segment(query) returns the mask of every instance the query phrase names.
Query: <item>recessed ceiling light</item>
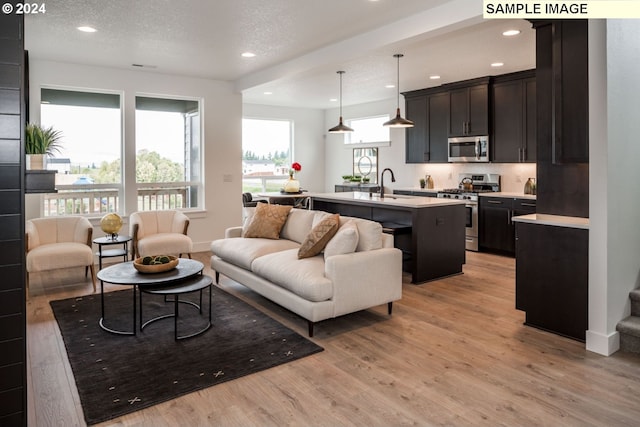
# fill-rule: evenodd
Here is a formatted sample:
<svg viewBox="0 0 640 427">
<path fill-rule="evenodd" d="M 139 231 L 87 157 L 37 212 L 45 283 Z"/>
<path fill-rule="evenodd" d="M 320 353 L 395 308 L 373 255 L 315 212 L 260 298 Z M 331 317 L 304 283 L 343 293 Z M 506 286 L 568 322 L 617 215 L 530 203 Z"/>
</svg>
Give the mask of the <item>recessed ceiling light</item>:
<svg viewBox="0 0 640 427">
<path fill-rule="evenodd" d="M 247 58 L 251 58 L 256 56 L 256 54 L 251 52 L 245 52 L 241 54 L 241 56 Z"/>
<path fill-rule="evenodd" d="M 507 37 L 514 36 L 520 34 L 520 30 L 512 29 L 513 30 L 508 30 L 503 32 L 502 35 Z"/>
<path fill-rule="evenodd" d="M 428 77 L 431 79 L 434 80 L 440 79 L 442 77 L 438 75 L 432 75 Z"/>
<path fill-rule="evenodd" d="M 501 62 L 495 62 L 490 65 L 493 67 L 501 67 L 505 64 Z"/>
<path fill-rule="evenodd" d="M 336 102 L 339 100 L 336 98 L 332 98 L 328 100 L 331 102 Z"/>
<path fill-rule="evenodd" d="M 274 93 L 270 91 L 266 91 L 262 93 L 265 95 L 271 95 Z"/>
<path fill-rule="evenodd" d="M 395 85 L 391 84 L 389 84 L 384 87 L 390 89 L 395 88 Z"/>
<path fill-rule="evenodd" d="M 81 26 L 76 28 L 78 29 L 78 30 L 83 32 L 92 33 L 96 32 L 97 31 L 95 28 L 87 26 Z"/>
</svg>

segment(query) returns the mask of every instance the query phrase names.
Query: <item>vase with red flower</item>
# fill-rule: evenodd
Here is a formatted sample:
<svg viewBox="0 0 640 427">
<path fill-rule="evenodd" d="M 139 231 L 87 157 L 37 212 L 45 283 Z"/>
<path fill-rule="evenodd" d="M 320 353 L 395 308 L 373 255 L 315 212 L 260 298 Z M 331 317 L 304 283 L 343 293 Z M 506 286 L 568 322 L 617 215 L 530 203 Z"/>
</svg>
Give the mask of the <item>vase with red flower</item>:
<svg viewBox="0 0 640 427">
<path fill-rule="evenodd" d="M 284 183 L 283 191 L 287 193 L 300 193 L 300 185 L 299 181 L 295 177 L 295 173 L 301 171 L 301 166 L 298 162 L 294 162 L 291 166 L 289 173 L 289 179 Z"/>
</svg>

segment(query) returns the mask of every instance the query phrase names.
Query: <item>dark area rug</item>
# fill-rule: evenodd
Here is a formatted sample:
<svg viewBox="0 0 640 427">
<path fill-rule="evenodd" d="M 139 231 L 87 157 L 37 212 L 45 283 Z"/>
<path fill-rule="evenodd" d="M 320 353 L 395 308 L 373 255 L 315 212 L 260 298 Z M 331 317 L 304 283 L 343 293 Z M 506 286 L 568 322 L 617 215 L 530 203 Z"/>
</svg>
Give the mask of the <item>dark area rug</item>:
<svg viewBox="0 0 640 427">
<path fill-rule="evenodd" d="M 95 424 L 157 404 L 191 392 L 254 373 L 322 351 L 322 348 L 221 289 L 212 285 L 212 327 L 202 335 L 176 342 L 173 334 L 174 320 L 170 318 L 151 323 L 135 336 L 114 335 L 100 328 L 101 303 L 99 294 L 51 302 L 54 314 L 60 328 L 77 386 L 86 422 Z M 132 290 L 105 293 L 105 316 L 109 327 L 122 330 L 132 330 Z M 208 316 L 208 291 L 204 290 L 202 317 L 194 307 L 181 304 L 179 328 L 180 335 L 205 326 Z M 156 316 L 173 312 L 173 303 L 165 303 L 162 296 L 144 294 L 144 321 Z M 181 298 L 196 300 L 198 293 Z"/>
</svg>

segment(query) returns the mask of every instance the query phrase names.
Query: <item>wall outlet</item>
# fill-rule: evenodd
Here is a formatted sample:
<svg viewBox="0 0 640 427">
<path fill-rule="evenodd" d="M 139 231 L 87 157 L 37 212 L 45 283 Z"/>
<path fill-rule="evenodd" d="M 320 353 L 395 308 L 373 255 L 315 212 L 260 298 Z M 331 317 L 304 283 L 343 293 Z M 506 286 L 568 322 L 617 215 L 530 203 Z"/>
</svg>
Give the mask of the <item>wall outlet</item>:
<svg viewBox="0 0 640 427">
<path fill-rule="evenodd" d="M 517 183 L 521 183 L 522 181 L 521 176 L 519 175 L 516 176 L 516 181 Z"/>
<path fill-rule="evenodd" d="M 453 178 L 452 172 L 449 172 L 448 177 L 449 180 L 452 180 Z"/>
<path fill-rule="evenodd" d="M 233 175 L 231 174 L 223 174 L 223 182 L 233 182 Z"/>
</svg>

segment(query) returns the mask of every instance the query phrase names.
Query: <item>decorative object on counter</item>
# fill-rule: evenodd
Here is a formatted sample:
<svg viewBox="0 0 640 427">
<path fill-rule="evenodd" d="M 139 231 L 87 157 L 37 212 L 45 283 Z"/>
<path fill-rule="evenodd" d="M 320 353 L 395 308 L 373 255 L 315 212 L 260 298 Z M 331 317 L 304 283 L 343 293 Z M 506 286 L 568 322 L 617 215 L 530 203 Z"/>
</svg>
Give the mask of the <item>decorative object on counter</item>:
<svg viewBox="0 0 640 427">
<path fill-rule="evenodd" d="M 393 54 L 394 58 L 397 58 L 397 83 L 396 87 L 397 91 L 397 110 L 396 117 L 384 123 L 383 126 L 392 127 L 402 128 L 413 127 L 414 123 L 407 119 L 401 117 L 400 112 L 400 104 L 399 75 L 400 59 L 405 55 L 401 54 Z"/>
<path fill-rule="evenodd" d="M 39 124 L 29 123 L 25 129 L 25 143 L 26 165 L 27 169 L 36 170 L 44 170 L 46 157 L 60 152 L 61 142 L 62 135 L 61 131 L 55 130 L 51 127 L 45 128 Z"/>
<path fill-rule="evenodd" d="M 536 195 L 536 185 L 535 178 L 528 178 L 528 179 L 525 184 L 524 189 L 524 194 L 535 195 Z"/>
<path fill-rule="evenodd" d="M 459 188 L 465 191 L 473 191 L 473 181 L 471 178 L 467 177 L 466 177 L 462 179 L 459 185 Z"/>
<path fill-rule="evenodd" d="M 352 178 L 353 178 L 353 175 L 344 175 L 342 176 L 343 180 L 343 183 L 350 183 Z"/>
<path fill-rule="evenodd" d="M 426 185 L 426 180 L 422 178 L 419 180 L 420 188 L 423 189 L 424 189 Z"/>
<path fill-rule="evenodd" d="M 370 177 L 368 176 L 363 176 L 362 179 L 362 183 L 369 183 L 370 181 Z"/>
<path fill-rule="evenodd" d="M 116 240 L 119 232 L 123 225 L 122 218 L 116 213 L 111 212 L 105 215 L 101 218 L 100 222 L 100 226 L 103 232 L 110 236 L 111 240 Z"/>
<path fill-rule="evenodd" d="M 300 193 L 300 184 L 298 180 L 294 178 L 295 172 L 301 171 L 301 166 L 298 162 L 294 162 L 291 166 L 291 168 L 289 171 L 289 180 L 285 182 L 283 189 L 284 193 Z"/>
<path fill-rule="evenodd" d="M 353 176 L 359 177 L 362 182 L 366 182 L 364 178 L 369 178 L 369 182 L 377 183 L 378 168 L 378 148 L 374 147 L 370 147 L 366 148 L 357 148 L 353 149 Z"/>
<path fill-rule="evenodd" d="M 426 175 L 426 188 L 429 189 L 433 189 L 434 187 L 434 182 L 431 175 Z"/>
<path fill-rule="evenodd" d="M 340 94 L 339 98 L 340 104 L 340 111 L 339 124 L 332 128 L 327 131 L 330 133 L 344 133 L 353 132 L 353 129 L 343 124 L 342 109 L 342 76 L 346 71 L 336 71 L 340 76 Z"/>
</svg>

